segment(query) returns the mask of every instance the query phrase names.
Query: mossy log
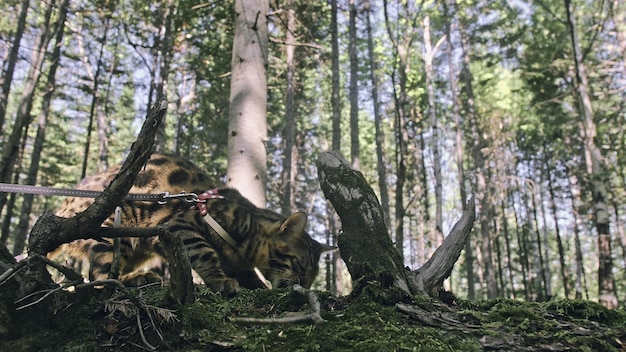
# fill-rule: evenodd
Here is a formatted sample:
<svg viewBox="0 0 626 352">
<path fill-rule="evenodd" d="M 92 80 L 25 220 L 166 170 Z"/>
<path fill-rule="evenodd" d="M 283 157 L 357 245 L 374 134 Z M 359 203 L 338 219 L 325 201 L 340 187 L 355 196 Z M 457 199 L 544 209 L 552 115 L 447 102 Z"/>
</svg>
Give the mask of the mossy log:
<svg viewBox="0 0 626 352">
<path fill-rule="evenodd" d="M 382 209 L 374 192 L 361 173 L 353 169 L 346 159 L 337 151 L 321 153 L 317 161 L 318 173 L 321 187 L 326 197 L 333 205 L 342 222 L 343 229 L 338 238 L 339 251 L 355 283 L 376 281 L 384 288 L 396 287 L 408 294 L 424 294 L 437 298 L 441 295 L 443 281 L 448 277 L 466 242 L 475 218 L 475 210 L 473 199 L 469 202 L 468 207 L 449 235 L 422 268 L 412 272 L 404 266 L 401 256 L 396 250 L 387 231 Z"/>
</svg>

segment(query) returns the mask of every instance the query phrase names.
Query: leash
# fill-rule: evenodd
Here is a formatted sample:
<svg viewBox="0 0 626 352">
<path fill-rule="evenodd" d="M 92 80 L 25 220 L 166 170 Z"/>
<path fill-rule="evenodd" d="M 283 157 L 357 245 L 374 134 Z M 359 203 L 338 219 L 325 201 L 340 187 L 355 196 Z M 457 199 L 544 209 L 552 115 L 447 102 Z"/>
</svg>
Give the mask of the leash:
<svg viewBox="0 0 626 352">
<path fill-rule="evenodd" d="M 218 194 L 218 189 L 213 189 L 198 195 L 194 193 L 184 193 L 172 194 L 166 192 L 151 194 L 127 194 L 124 199 L 130 201 L 152 201 L 161 204 L 165 204 L 170 200 L 175 199 L 179 199 L 188 203 L 194 203 L 196 208 L 200 214 L 212 229 L 225 241 L 232 247 L 236 249 L 239 245 L 218 222 L 209 214 L 206 205 L 207 199 L 224 199 L 225 197 Z M 95 198 L 101 194 L 101 191 L 96 191 L 48 187 L 27 185 L 0 183 L 0 192 L 5 193 L 22 193 L 39 195 L 58 196 L 80 197 L 85 198 Z"/>
<path fill-rule="evenodd" d="M 39 195 L 58 196 L 64 196 L 88 198 L 95 198 L 101 194 L 101 191 L 95 191 L 75 189 L 71 189 L 37 186 L 0 183 L 0 192 L 5 193 L 22 193 Z M 131 201 L 147 201 L 166 202 L 172 198 L 182 198 L 183 194 L 170 195 L 168 191 L 163 193 L 151 194 L 128 194 L 124 199 Z M 184 194 L 185 197 L 189 197 L 192 194 Z"/>
</svg>

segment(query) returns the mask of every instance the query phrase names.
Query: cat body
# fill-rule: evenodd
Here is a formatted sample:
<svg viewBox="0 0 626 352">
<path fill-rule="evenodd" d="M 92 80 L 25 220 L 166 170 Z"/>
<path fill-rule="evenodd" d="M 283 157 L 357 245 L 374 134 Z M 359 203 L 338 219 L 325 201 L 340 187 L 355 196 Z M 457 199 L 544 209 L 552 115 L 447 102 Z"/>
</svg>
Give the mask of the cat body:
<svg viewBox="0 0 626 352">
<path fill-rule="evenodd" d="M 192 267 L 208 286 L 220 292 L 233 293 L 241 287 L 258 288 L 263 286 L 262 282 L 254 272 L 255 268 L 275 287 L 284 287 L 295 284 L 310 287 L 318 272 L 320 256 L 325 247 L 309 236 L 305 229 L 307 219 L 305 213 L 297 212 L 286 218 L 269 210 L 258 208 L 234 189 L 224 188 L 215 190 L 215 185 L 208 176 L 192 163 L 179 157 L 162 154 L 153 154 L 139 175 L 129 193 L 140 194 L 157 194 L 166 192 L 170 194 L 189 193 L 199 194 L 212 189 L 219 197 L 206 198 L 206 211 L 223 229 L 231 240 L 226 239 L 216 228 L 209 225 L 192 204 L 180 199 L 172 199 L 164 204 L 151 201 L 124 201 L 121 205 L 121 227 L 155 227 L 165 225 L 169 231 L 182 239 Z M 154 237 L 123 237 L 120 242 L 120 280 L 130 284 L 137 284 L 144 279 L 150 281 L 155 275 L 141 272 L 143 265 L 152 259 L 162 257 L 163 252 L 156 232 Z M 61 246 L 49 256 L 53 257 L 62 254 L 90 262 L 89 276 L 91 280 L 107 279 L 111 267 L 113 252 L 112 239 L 101 240 L 89 239 L 75 241 Z M 78 188 L 88 190 L 102 190 L 112 181 L 120 167 L 116 166 L 102 173 L 86 178 L 80 182 Z M 62 217 L 72 217 L 92 203 L 94 199 L 69 197 L 55 214 Z M 112 214 L 102 226 L 112 226 L 114 220 Z"/>
</svg>

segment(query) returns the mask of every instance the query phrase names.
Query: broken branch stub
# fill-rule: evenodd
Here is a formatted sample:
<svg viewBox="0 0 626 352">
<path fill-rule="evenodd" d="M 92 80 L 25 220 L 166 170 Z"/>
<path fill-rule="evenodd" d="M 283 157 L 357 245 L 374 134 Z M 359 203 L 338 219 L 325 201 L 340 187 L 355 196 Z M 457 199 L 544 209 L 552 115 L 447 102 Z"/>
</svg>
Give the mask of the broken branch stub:
<svg viewBox="0 0 626 352">
<path fill-rule="evenodd" d="M 432 297 L 439 297 L 443 287 L 443 281 L 449 277 L 454 266 L 459 257 L 461 252 L 467 241 L 475 220 L 475 204 L 472 197 L 467 204 L 467 208 L 443 242 L 436 250 L 428 261 L 420 268 L 414 272 L 415 280 L 419 291 Z"/>
</svg>

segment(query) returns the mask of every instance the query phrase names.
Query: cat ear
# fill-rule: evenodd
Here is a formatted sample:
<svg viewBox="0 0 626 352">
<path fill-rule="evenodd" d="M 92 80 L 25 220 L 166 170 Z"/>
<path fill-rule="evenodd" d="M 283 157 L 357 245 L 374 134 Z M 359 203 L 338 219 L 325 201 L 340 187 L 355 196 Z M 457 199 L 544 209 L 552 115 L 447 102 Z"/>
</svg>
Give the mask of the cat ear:
<svg viewBox="0 0 626 352">
<path fill-rule="evenodd" d="M 291 215 L 281 224 L 280 231 L 281 234 L 287 236 L 300 235 L 304 233 L 307 222 L 307 217 L 305 213 L 301 212 L 296 212 Z"/>
</svg>

